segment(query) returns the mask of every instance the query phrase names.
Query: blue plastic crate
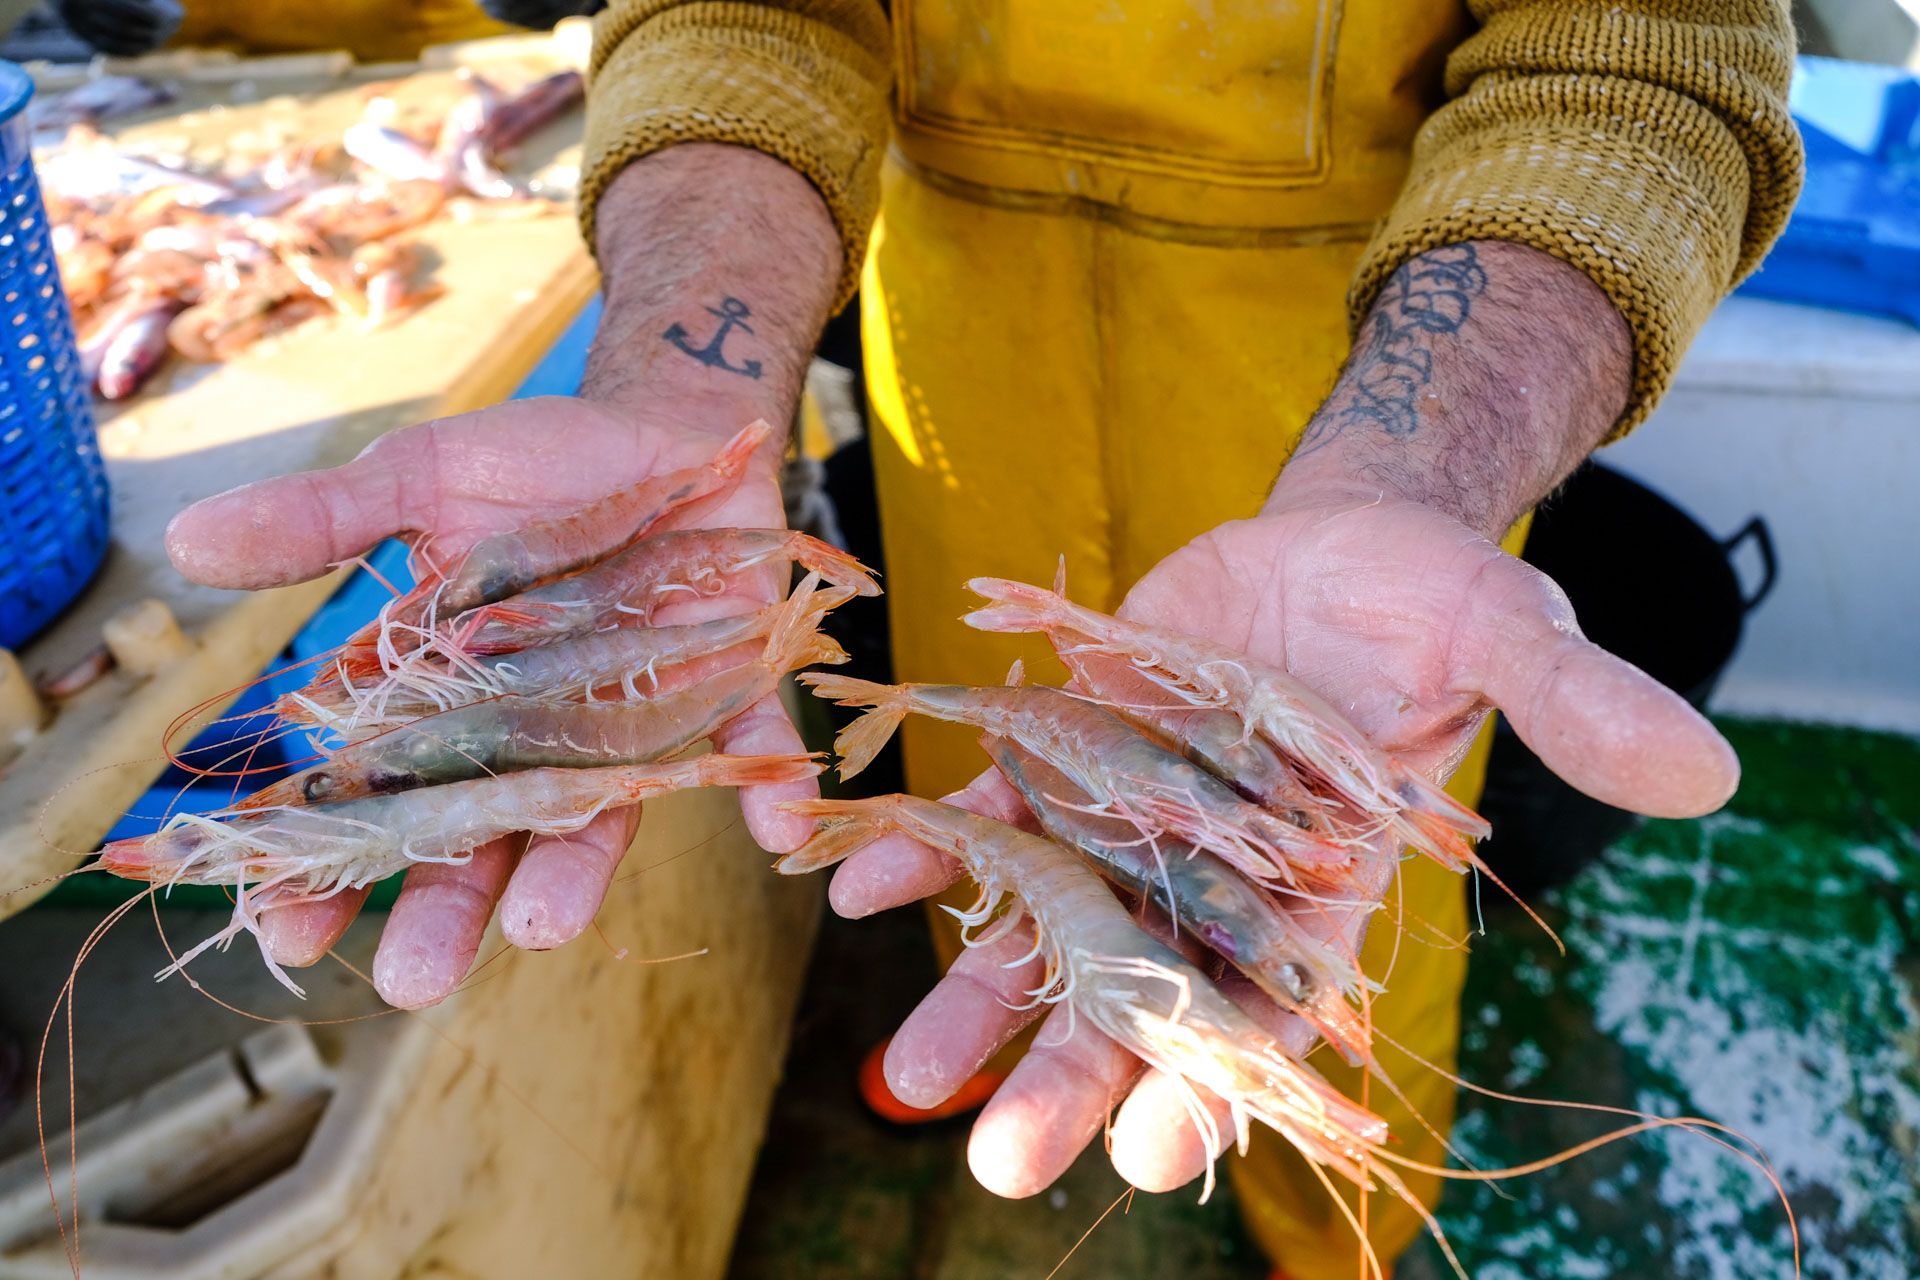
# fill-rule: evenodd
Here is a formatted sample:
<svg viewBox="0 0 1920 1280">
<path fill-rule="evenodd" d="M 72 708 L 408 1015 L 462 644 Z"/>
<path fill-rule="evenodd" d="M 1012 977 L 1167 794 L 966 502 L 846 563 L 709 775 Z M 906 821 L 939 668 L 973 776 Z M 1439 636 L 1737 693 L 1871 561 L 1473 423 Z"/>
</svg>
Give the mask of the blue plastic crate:
<svg viewBox="0 0 1920 1280">
<path fill-rule="evenodd" d="M 1894 314 L 1920 324 L 1920 76 L 1897 69 L 1808 57 L 1800 60 L 1795 79 L 1794 112 L 1808 145 L 1808 174 L 1803 194 L 1782 237 L 1741 293 L 1852 310 Z"/>
<path fill-rule="evenodd" d="M 32 93 L 32 82 L 16 65 L 0 61 L 0 647 L 20 647 L 65 608 L 98 570 L 108 545 L 108 485 L 97 447 L 87 387 L 80 368 L 68 304 L 61 290 L 46 215 L 32 165 L 30 134 L 24 108 Z"/>
</svg>

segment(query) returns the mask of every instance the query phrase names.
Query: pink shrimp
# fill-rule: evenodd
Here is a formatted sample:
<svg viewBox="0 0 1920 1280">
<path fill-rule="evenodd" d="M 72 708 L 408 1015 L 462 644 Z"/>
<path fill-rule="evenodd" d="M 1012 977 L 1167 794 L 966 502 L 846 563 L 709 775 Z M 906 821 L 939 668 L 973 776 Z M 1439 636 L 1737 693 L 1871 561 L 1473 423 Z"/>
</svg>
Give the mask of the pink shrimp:
<svg viewBox="0 0 1920 1280">
<path fill-rule="evenodd" d="M 763 421 L 755 421 L 730 438 L 707 463 L 652 476 L 570 513 L 483 538 L 466 553 L 449 578 L 428 574 L 411 590 L 384 606 L 379 617 L 348 638 L 333 661 L 321 670 L 304 693 L 320 704 L 330 700 L 329 687 L 344 682 L 370 682 L 398 670 L 406 655 L 431 636 L 433 622 L 530 588 L 612 554 L 654 531 L 669 516 L 694 502 L 731 493 L 744 475 L 748 460 L 773 429 Z"/>
<path fill-rule="evenodd" d="M 224 945 L 243 932 L 258 934 L 258 910 L 289 898 L 327 896 L 376 882 L 417 862 L 463 863 L 478 845 L 516 831 L 559 835 L 579 830 L 605 809 L 688 787 L 757 785 L 806 779 L 821 771 L 813 757 L 705 755 L 687 760 L 592 769 L 543 769 L 322 806 L 207 815 L 179 814 L 155 834 L 112 842 L 100 852 L 100 866 L 113 874 L 163 885 L 186 884 L 218 885 L 236 889 L 235 919 L 225 930 L 180 956 L 163 974 L 179 969 L 210 946 Z M 301 992 L 265 951 L 267 966 L 290 990 Z"/>
<path fill-rule="evenodd" d="M 1092 798 L 1097 812 L 1132 823 L 1151 842 L 1169 834 L 1211 852 L 1263 885 L 1288 888 L 1345 886 L 1354 854 L 1320 839 L 1244 799 L 1202 769 L 1147 738 L 1111 712 L 1059 690 L 1030 687 L 975 688 L 928 684 L 883 685 L 822 672 L 801 677 L 818 695 L 843 705 L 873 708 L 838 735 L 842 779 L 862 771 L 910 711 L 967 724 L 1013 741 L 1057 768 Z"/>
<path fill-rule="evenodd" d="M 1245 974 L 1282 1007 L 1298 1015 L 1355 1062 L 1372 1057 L 1367 1029 L 1345 995 L 1356 992 L 1362 980 L 1354 958 L 1310 933 L 1301 920 L 1218 858 L 1173 838 L 1149 846 L 1128 823 L 1092 813 L 1090 800 L 1065 775 L 1008 740 L 989 738 L 984 744 L 1000 772 L 1015 786 L 1047 835 L 1076 852 L 1100 874 L 1161 908 L 1179 932 L 1199 939 Z"/>
<path fill-rule="evenodd" d="M 1503 1169 L 1461 1170 L 1427 1164 L 1396 1152 L 1385 1122 L 1289 1054 L 1283 1044 L 1186 959 L 1141 929 L 1095 873 L 1053 841 L 950 806 L 899 794 L 870 799 L 791 801 L 782 808 L 821 821 L 809 843 L 775 863 L 781 874 L 802 874 L 832 866 L 884 835 L 903 834 L 956 860 L 980 888 L 978 900 L 958 916 L 969 947 L 995 942 L 1028 922 L 1034 945 L 1014 966 L 1043 958 L 1043 976 L 1028 992 L 1028 1007 L 1056 1003 L 1183 1087 L 1188 1116 L 1210 1152 L 1224 1149 L 1226 1135 L 1205 1103 L 1208 1095 L 1227 1104 L 1234 1137 L 1244 1153 L 1253 1121 L 1275 1130 L 1302 1154 L 1359 1242 L 1363 1280 L 1387 1280 L 1388 1271 L 1368 1241 L 1361 1216 L 1334 1192 L 1333 1174 L 1367 1193 L 1382 1189 L 1405 1202 L 1426 1224 L 1456 1276 L 1467 1279 L 1438 1222 L 1407 1185 L 1402 1169 L 1445 1180 L 1494 1181 L 1517 1177 L 1640 1133 L 1672 1128 L 1718 1141 L 1759 1169 L 1778 1193 L 1795 1236 L 1795 1275 L 1799 1274 L 1798 1227 L 1779 1181 L 1764 1160 L 1714 1136 L 1739 1137 L 1731 1128 L 1697 1117 L 1655 1117 L 1616 1108 L 1587 1107 L 1637 1120 L 1538 1161 Z M 1209 1166 L 1202 1199 L 1215 1184 Z"/>
<path fill-rule="evenodd" d="M 1054 842 L 947 805 L 898 794 L 871 799 L 792 802 L 782 807 L 823 821 L 809 843 L 775 864 L 781 874 L 800 874 L 833 865 L 883 835 L 900 832 L 957 860 L 980 888 L 979 900 L 959 917 L 968 946 L 1002 938 L 1026 918 L 1037 935 L 1030 957 L 1045 956 L 1045 975 L 1028 993 L 1034 1003 L 1062 1003 L 1147 1063 L 1208 1090 L 1231 1104 L 1238 1136 L 1244 1144 L 1249 1118 L 1281 1132 L 1311 1160 L 1361 1182 L 1371 1173 L 1403 1193 L 1394 1175 L 1362 1169 L 1361 1160 L 1386 1140 L 1386 1125 L 1286 1053 L 1275 1037 L 1225 997 L 1200 970 L 1137 925 L 1099 876 Z M 1196 1096 L 1189 1094 L 1189 1114 L 1215 1151 L 1221 1146 L 1215 1124 Z"/>
<path fill-rule="evenodd" d="M 1227 712 L 1241 722 L 1241 737 L 1257 733 L 1318 784 L 1382 830 L 1455 871 L 1477 865 L 1470 841 L 1488 834 L 1488 824 L 1418 772 L 1373 745 L 1347 718 L 1283 671 L 1211 642 L 1120 620 L 1074 604 L 1058 592 L 998 579 L 978 578 L 968 588 L 992 602 L 963 619 L 980 630 L 1045 633 L 1058 650 L 1071 656 L 1100 655 L 1122 660 L 1181 705 Z"/>
<path fill-rule="evenodd" d="M 275 712 L 289 722 L 332 728 L 353 739 L 459 706 L 504 696 L 593 701 L 597 695 L 634 701 L 655 698 L 690 687 L 719 672 L 763 657 L 762 639 L 783 628 L 816 629 L 827 613 L 849 598 L 842 590 L 820 590 L 818 575 L 808 575 L 787 602 L 752 612 L 682 626 L 616 629 L 504 655 L 467 659 L 454 650 L 442 655 L 440 636 L 404 658 L 379 681 L 360 687 L 344 679 L 289 695 L 275 704 Z"/>
<path fill-rule="evenodd" d="M 765 420 L 756 420 L 736 433 L 704 464 L 660 474 L 600 499 L 570 514 L 490 536 L 475 544 L 438 595 L 437 606 L 444 617 L 509 596 L 613 554 L 655 529 L 668 515 L 694 502 L 734 491 L 754 454 L 773 432 Z"/>
<path fill-rule="evenodd" d="M 169 348 L 168 327 L 183 305 L 170 297 L 153 300 L 150 307 L 119 328 L 105 345 L 100 356 L 96 385 L 101 397 L 110 401 L 120 400 L 132 394 L 157 370 Z"/>
<path fill-rule="evenodd" d="M 339 749 L 324 762 L 271 785 L 240 803 L 238 808 L 325 803 L 467 779 L 484 774 L 544 767 L 588 767 L 656 760 L 695 744 L 772 692 L 785 674 L 802 666 L 846 660 L 837 642 L 812 630 L 821 613 L 810 595 L 788 601 L 759 658 L 725 669 L 677 691 L 641 701 L 585 704 L 503 696 L 412 721 Z"/>
<path fill-rule="evenodd" d="M 785 529 L 701 529 L 655 534 L 570 577 L 458 615 L 448 626 L 453 643 L 472 656 L 522 649 L 634 620 L 647 624 L 658 607 L 685 594 L 710 597 L 724 593 L 735 576 L 761 565 L 794 563 L 819 574 L 832 586 L 859 596 L 876 596 L 880 589 L 857 559 L 808 535 Z"/>
</svg>

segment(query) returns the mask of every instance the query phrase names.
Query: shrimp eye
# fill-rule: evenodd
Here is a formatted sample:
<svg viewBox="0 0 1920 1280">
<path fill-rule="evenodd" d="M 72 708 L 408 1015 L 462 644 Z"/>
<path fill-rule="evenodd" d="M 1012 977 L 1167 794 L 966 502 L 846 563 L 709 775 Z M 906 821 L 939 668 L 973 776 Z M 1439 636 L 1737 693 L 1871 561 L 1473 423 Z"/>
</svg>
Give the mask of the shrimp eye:
<svg viewBox="0 0 1920 1280">
<path fill-rule="evenodd" d="M 307 803 L 323 802 L 334 789 L 334 781 L 329 774 L 322 772 L 309 777 L 302 788 Z"/>
</svg>

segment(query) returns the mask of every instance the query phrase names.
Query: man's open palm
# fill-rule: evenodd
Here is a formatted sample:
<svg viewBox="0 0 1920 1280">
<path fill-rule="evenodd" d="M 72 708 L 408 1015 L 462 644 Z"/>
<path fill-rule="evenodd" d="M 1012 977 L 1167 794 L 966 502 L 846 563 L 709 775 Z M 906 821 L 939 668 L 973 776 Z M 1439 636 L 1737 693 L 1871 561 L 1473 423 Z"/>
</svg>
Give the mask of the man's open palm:
<svg viewBox="0 0 1920 1280">
<path fill-rule="evenodd" d="M 1718 808 L 1737 783 L 1737 760 L 1719 734 L 1678 696 L 1581 637 L 1563 593 L 1543 576 L 1447 516 L 1410 501 L 1344 496 L 1272 504 L 1266 515 L 1217 527 L 1163 560 L 1132 589 L 1119 612 L 1148 625 L 1202 636 L 1287 670 L 1346 713 L 1380 745 L 1435 777 L 1449 775 L 1491 706 L 1505 711 L 1523 739 L 1565 780 L 1607 803 L 1659 816 L 1691 816 Z M 1001 1195 L 1031 1195 L 1050 1184 L 1098 1132 L 1117 1102 L 1111 1158 L 1124 1177 L 1148 1190 L 1170 1189 L 1197 1177 L 1210 1157 L 1184 1109 L 1180 1083 L 1143 1066 L 1088 1024 L 1056 1015 L 975 1124 L 968 1157 L 977 1178 Z M 1031 947 L 1030 932 L 964 954 L 896 1034 L 887 1056 L 888 1081 L 907 1103 L 928 1107 L 943 1100 L 1035 1015 L 1011 1009 L 1038 980 L 1038 963 L 1001 969 Z M 889 840 L 851 858 L 834 880 L 833 904 L 846 915 L 861 915 L 936 891 L 955 878 L 955 869 L 905 840 Z M 1225 989 L 1299 1052 L 1312 1035 L 1244 982 L 1228 980 Z M 1018 819 L 1020 802 L 1005 782 L 989 772 L 960 795 L 959 802 L 997 817 Z M 1384 850 L 1365 892 L 1377 900 L 1390 884 L 1393 850 Z M 1356 947 L 1367 916 L 1356 911 L 1342 925 Z M 1212 1107 L 1225 1137 L 1234 1131 L 1217 1099 Z M 1307 919 L 1324 930 L 1327 916 L 1316 909 Z"/>
<path fill-rule="evenodd" d="M 476 541 L 492 533 L 565 513 L 658 473 L 704 464 L 740 423 L 633 422 L 584 400 L 554 397 L 515 402 L 392 432 L 342 467 L 269 479 L 207 499 L 176 516 L 166 535 L 169 554 L 183 575 L 211 586 L 256 589 L 310 579 L 396 535 L 406 535 L 449 571 Z M 590 925 L 638 823 L 638 807 L 609 812 L 569 836 L 497 841 L 477 849 L 467 864 L 413 867 L 387 923 L 373 969 L 376 986 L 392 1004 L 411 1008 L 441 1000 L 466 975 L 497 903 L 505 936 L 518 945 L 544 950 L 568 941 Z M 263 917 L 263 936 L 280 963 L 312 964 L 339 938 L 366 896 L 362 891 L 271 909 Z M 781 527 L 785 522 L 776 478 L 777 448 L 766 443 L 735 492 L 699 505 L 675 523 L 717 527 Z M 817 794 L 811 782 L 752 789 L 741 794 L 748 829 L 763 846 L 779 853 L 798 846 L 811 825 L 777 809 L 779 802 Z M 719 749 L 745 754 L 798 752 L 804 748 L 776 698 L 767 699 L 716 734 Z M 661 622 L 683 622 L 759 607 L 780 597 L 786 581 L 772 571 L 742 578 L 728 593 L 661 609 Z"/>
</svg>

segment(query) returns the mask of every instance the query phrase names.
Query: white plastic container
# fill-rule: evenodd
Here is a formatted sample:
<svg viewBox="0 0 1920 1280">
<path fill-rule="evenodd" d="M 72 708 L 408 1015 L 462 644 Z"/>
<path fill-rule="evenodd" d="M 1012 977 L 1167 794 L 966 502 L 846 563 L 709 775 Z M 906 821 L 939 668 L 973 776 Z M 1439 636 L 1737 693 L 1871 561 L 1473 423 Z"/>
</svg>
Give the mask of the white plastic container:
<svg viewBox="0 0 1920 1280">
<path fill-rule="evenodd" d="M 1729 534 L 1757 512 L 1770 524 L 1779 559 L 1779 582 L 1771 597 L 1747 619 L 1744 643 L 1713 699 L 1717 711 L 1920 733 L 1920 330 L 1901 321 L 1738 297 L 1717 311 L 1686 358 L 1671 393 L 1640 431 L 1598 455 L 1679 503 L 1711 530 Z"/>
</svg>

